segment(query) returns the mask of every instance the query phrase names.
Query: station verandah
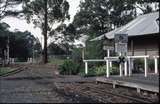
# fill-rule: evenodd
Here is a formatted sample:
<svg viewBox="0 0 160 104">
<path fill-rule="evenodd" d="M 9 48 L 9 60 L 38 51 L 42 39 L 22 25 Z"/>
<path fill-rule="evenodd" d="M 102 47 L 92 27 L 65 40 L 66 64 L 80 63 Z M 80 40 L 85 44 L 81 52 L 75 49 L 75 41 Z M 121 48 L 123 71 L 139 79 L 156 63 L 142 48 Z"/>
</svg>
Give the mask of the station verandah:
<svg viewBox="0 0 160 104">
<path fill-rule="evenodd" d="M 123 26 L 98 37 L 91 40 L 89 41 L 103 41 L 101 40 L 105 38 L 108 40 L 112 40 L 114 44 L 108 46 L 107 45 L 108 49 L 106 49 L 107 53 L 107 57 L 104 57 L 104 59 L 87 59 L 83 60 L 85 65 L 85 74 L 88 74 L 88 64 L 92 62 L 105 62 L 106 64 L 106 73 L 105 77 L 97 77 L 97 81 L 108 83 L 112 83 L 115 87 L 115 83 L 119 85 L 131 87 L 134 87 L 138 89 L 137 91 L 139 92 L 139 89 L 145 89 L 149 91 L 154 90 L 153 92 L 159 92 L 159 66 L 159 49 L 159 42 L 158 38 L 159 32 L 159 25 L 157 21 L 159 17 L 159 12 L 155 12 L 153 13 L 146 14 L 138 17 L 132 21 L 127 24 Z M 115 34 L 127 34 L 128 42 L 126 43 L 128 48 L 127 51 L 128 51 L 125 57 L 125 61 L 123 64 L 119 64 L 119 68 L 116 70 L 119 70 L 119 75 L 110 75 L 110 68 L 114 62 L 119 60 L 120 55 L 118 56 L 110 56 L 110 51 L 113 50 L 115 51 L 115 46 L 114 48 L 115 42 Z M 142 59 L 144 64 L 140 65 L 144 67 L 144 72 L 140 74 L 137 74 L 133 73 L 134 69 L 133 64 L 134 66 L 134 60 L 137 59 Z M 150 72 L 149 71 L 148 64 L 149 59 L 152 59 L 154 64 L 154 71 Z M 111 46 L 114 49 L 110 49 Z M 139 21 L 141 22 L 136 22 Z"/>
</svg>

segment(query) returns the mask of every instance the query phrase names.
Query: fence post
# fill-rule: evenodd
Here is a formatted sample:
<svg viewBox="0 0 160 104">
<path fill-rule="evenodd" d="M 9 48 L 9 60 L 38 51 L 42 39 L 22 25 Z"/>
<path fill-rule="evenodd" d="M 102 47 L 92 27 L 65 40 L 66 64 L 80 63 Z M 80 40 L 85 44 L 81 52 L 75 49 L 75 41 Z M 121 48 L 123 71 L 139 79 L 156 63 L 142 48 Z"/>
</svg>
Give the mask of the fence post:
<svg viewBox="0 0 160 104">
<path fill-rule="evenodd" d="M 154 56 L 155 68 L 155 74 L 159 73 L 158 72 L 158 63 L 157 58 L 158 57 Z"/>
<path fill-rule="evenodd" d="M 110 51 L 111 50 L 107 49 L 107 57 L 110 57 Z"/>
<path fill-rule="evenodd" d="M 85 74 L 88 74 L 88 64 L 86 60 L 85 63 Z"/>
<path fill-rule="evenodd" d="M 131 60 L 129 56 L 128 59 L 128 66 L 129 72 L 129 76 L 131 76 Z"/>
<path fill-rule="evenodd" d="M 110 67 L 112 67 L 112 61 L 110 61 L 109 64 Z"/>
<path fill-rule="evenodd" d="M 121 63 L 119 64 L 120 76 L 122 76 L 122 64 Z"/>
<path fill-rule="evenodd" d="M 127 61 L 125 61 L 124 66 L 125 72 L 125 76 L 127 76 Z"/>
<path fill-rule="evenodd" d="M 109 60 L 107 58 L 106 63 L 106 75 L 108 79 L 109 76 Z"/>
<path fill-rule="evenodd" d="M 144 61 L 145 73 L 145 77 L 147 77 L 147 59 L 148 58 L 144 57 Z"/>
</svg>

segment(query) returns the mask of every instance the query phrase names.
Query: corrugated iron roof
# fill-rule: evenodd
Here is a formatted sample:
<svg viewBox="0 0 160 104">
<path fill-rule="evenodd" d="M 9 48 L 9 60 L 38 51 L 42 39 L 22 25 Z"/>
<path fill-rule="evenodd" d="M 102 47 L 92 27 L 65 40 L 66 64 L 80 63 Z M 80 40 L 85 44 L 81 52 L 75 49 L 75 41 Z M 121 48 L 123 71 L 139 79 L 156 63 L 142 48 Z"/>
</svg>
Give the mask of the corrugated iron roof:
<svg viewBox="0 0 160 104">
<path fill-rule="evenodd" d="M 108 38 L 109 39 L 113 39 L 115 34 L 119 34 L 120 33 L 124 34 L 128 34 L 128 36 L 134 36 L 143 35 L 150 34 L 159 33 L 159 22 L 158 24 L 159 20 L 158 22 L 159 16 L 159 12 L 154 12 L 152 13 L 141 15 L 136 18 L 130 22 L 123 26 L 111 31 L 100 36 L 91 40 L 91 41 L 100 40 L 103 38 L 104 38 L 104 36 Z"/>
</svg>

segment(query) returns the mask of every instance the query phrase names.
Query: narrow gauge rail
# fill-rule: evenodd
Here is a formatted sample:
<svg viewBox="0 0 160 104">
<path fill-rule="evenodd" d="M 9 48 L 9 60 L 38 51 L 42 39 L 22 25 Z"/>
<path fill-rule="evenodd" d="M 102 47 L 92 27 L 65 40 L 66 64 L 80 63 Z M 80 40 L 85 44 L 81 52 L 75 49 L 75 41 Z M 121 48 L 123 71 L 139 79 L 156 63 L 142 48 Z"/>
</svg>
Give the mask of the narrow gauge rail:
<svg viewBox="0 0 160 104">
<path fill-rule="evenodd" d="M 132 93 L 130 92 L 125 92 L 126 93 L 125 95 L 123 91 L 123 93 L 120 91 L 118 91 L 116 92 L 112 90 L 119 90 L 117 89 L 113 89 L 110 87 L 105 86 L 101 87 L 103 86 L 98 86 L 92 83 L 93 84 L 88 84 L 82 85 L 84 84 L 75 85 L 79 87 L 74 88 L 76 87 L 74 85 L 71 85 L 69 88 L 74 91 L 83 96 L 90 97 L 94 99 L 101 101 L 99 102 L 110 103 L 120 102 L 127 103 L 153 103 L 155 102 L 151 100 L 146 97 L 146 98 L 138 96 L 130 95 L 128 93 Z"/>
<path fill-rule="evenodd" d="M 25 70 L 26 69 L 28 68 L 24 66 L 25 67 L 19 67 L 14 70 L 9 72 L 2 75 L 0 75 L 0 79 L 1 78 L 13 75 Z"/>
<path fill-rule="evenodd" d="M 88 83 L 83 82 L 81 83 L 82 82 L 74 83 L 76 82 L 71 83 L 67 83 L 67 82 L 64 83 L 58 82 L 60 83 L 61 83 L 61 84 L 59 84 L 60 86 L 58 87 L 63 87 L 64 87 L 65 89 L 66 85 L 64 85 L 63 84 L 67 84 L 71 85 L 70 86 L 69 89 L 70 89 L 76 93 L 81 95 L 85 97 L 91 98 L 101 102 L 104 102 L 109 103 L 107 102 L 113 103 L 117 102 L 118 104 L 118 102 L 129 103 L 153 103 L 155 102 L 149 99 L 147 98 L 149 97 L 144 98 L 144 97 L 133 96 L 132 92 L 123 92 L 122 94 L 122 91 L 118 91 L 118 89 L 114 89 L 110 86 L 111 87 L 105 86 L 102 85 L 102 83 L 99 87 L 96 83 L 90 82 L 91 83 L 86 82 Z M 11 72 L 4 75 L 0 76 L 0 78 L 3 77 L 4 77 L 18 73 L 22 71 L 25 71 L 23 70 L 27 68 L 25 67 L 20 67 L 15 70 Z M 40 75 L 40 73 L 36 73 L 36 75 Z M 73 85 L 76 84 L 76 87 Z M 117 92 L 115 91 L 113 90 L 117 90 Z"/>
</svg>

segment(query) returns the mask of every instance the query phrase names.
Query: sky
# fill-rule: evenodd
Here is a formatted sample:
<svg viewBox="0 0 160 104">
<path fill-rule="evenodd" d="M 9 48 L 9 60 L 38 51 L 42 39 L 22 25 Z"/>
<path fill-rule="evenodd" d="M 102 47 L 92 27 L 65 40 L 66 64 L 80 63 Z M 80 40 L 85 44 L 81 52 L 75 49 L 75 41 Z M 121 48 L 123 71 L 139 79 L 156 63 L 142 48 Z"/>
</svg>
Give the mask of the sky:
<svg viewBox="0 0 160 104">
<path fill-rule="evenodd" d="M 25 31 L 27 30 L 33 34 L 34 36 L 39 38 L 40 42 L 43 43 L 43 39 L 43 35 L 41 33 L 41 29 L 37 28 L 34 28 L 34 24 L 30 23 L 31 24 L 27 24 L 26 20 L 21 20 L 17 18 L 12 17 L 8 17 L 6 18 L 5 18 L 1 21 L 4 22 L 5 22 L 10 25 L 11 28 L 9 30 L 13 31 L 16 30 Z M 74 16 L 79 8 L 80 1 L 84 1 L 82 0 L 66 0 L 69 2 L 70 6 L 69 10 L 70 18 L 71 18 L 70 21 L 66 21 L 65 23 L 69 23 L 73 21 Z M 81 42 L 76 40 L 75 43 L 76 44 L 84 44 L 84 42 Z M 17 6 L 14 8 L 18 9 L 22 7 L 21 6 Z M 50 43 L 52 39 L 50 39 L 49 38 L 48 43 Z M 139 13 L 140 13 L 140 10 L 137 9 Z M 43 47 L 43 44 L 42 43 L 42 47 Z"/>
<path fill-rule="evenodd" d="M 2 22 L 5 22 L 10 25 L 10 29 L 8 30 L 13 31 L 17 30 L 21 31 L 25 31 L 28 30 L 30 32 L 36 37 L 38 37 L 41 43 L 43 43 L 43 37 L 41 33 L 41 29 L 39 28 L 34 28 L 34 24 L 30 23 L 31 24 L 27 24 L 26 20 L 21 20 L 17 18 L 11 17 L 7 17 L 3 19 Z M 79 8 L 79 6 L 80 0 L 66 0 L 69 2 L 70 6 L 69 10 L 70 18 L 71 18 L 70 21 L 66 21 L 65 23 L 69 23 L 73 21 L 74 16 Z M 21 8 L 20 5 L 19 7 L 15 7 L 17 8 Z"/>
</svg>

